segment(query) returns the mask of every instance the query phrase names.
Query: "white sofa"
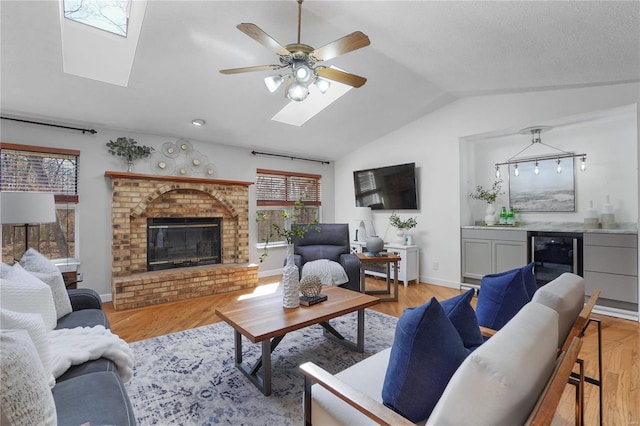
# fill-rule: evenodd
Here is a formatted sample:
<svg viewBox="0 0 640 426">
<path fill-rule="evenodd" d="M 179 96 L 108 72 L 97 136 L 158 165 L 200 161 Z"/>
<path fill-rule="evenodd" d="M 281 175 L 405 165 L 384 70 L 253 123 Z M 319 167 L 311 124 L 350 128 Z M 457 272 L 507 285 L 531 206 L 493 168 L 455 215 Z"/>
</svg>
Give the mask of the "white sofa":
<svg viewBox="0 0 640 426">
<path fill-rule="evenodd" d="M 526 422 L 554 371 L 558 358 L 558 349 L 562 348 L 584 304 L 584 280 L 575 274 L 565 274 L 538 290 L 532 302 L 527 304 L 499 331 L 485 343 L 469 355 L 455 372 L 431 414 L 422 424 L 445 425 L 518 425 Z M 307 389 L 311 399 L 305 402 L 305 415 L 310 414 L 310 423 L 314 425 L 364 425 L 385 423 L 394 424 L 414 424 L 383 406 L 381 395 L 391 347 L 364 360 L 334 376 L 338 381 L 339 395 L 356 395 L 358 400 L 370 401 L 364 407 L 352 406 L 322 386 L 323 380 L 317 376 L 312 379 L 317 383 Z M 376 421 L 365 415 L 362 410 L 382 415 Z M 303 365 L 302 370 L 308 378 L 308 371 L 318 367 Z M 329 386 L 335 393 L 335 382 Z"/>
</svg>

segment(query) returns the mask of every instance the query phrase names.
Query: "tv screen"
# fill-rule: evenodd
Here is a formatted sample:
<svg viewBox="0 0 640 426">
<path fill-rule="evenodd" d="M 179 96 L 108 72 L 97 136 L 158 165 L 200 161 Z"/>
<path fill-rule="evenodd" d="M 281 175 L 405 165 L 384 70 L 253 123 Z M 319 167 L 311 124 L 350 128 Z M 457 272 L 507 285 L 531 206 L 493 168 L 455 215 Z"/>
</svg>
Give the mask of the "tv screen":
<svg viewBox="0 0 640 426">
<path fill-rule="evenodd" d="M 417 193 L 415 167 L 415 163 L 408 163 L 399 165 L 354 171 L 354 184 L 356 207 L 369 207 L 373 210 L 414 210 L 418 209 L 417 200 Z"/>
</svg>

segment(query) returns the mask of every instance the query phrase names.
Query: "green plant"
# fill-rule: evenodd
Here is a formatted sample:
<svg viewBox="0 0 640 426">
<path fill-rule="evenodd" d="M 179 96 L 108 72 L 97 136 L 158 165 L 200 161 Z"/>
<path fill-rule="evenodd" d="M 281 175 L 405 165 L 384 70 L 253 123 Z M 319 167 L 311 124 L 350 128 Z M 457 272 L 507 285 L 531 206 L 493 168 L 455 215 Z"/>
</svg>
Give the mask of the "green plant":
<svg viewBox="0 0 640 426">
<path fill-rule="evenodd" d="M 403 221 L 393 212 L 389 219 L 391 226 L 392 226 L 401 230 L 407 230 L 416 227 L 417 223 L 416 218 L 410 218 Z"/>
<path fill-rule="evenodd" d="M 263 239 L 264 245 L 264 252 L 258 257 L 261 264 L 268 255 L 268 243 L 278 237 L 285 240 L 288 244 L 292 244 L 294 238 L 302 238 L 310 229 L 314 229 L 318 232 L 320 232 L 317 218 L 312 224 L 300 224 L 299 222 L 306 208 L 302 200 L 298 200 L 294 203 L 293 214 L 286 210 L 281 213 L 284 220 L 284 227 L 276 223 L 272 223 L 269 234 L 266 238 Z M 263 222 L 268 219 L 264 211 L 257 211 L 256 222 Z"/>
<path fill-rule="evenodd" d="M 474 193 L 469 194 L 470 198 L 484 201 L 490 204 L 494 203 L 499 195 L 504 194 L 504 191 L 501 191 L 501 185 L 503 181 L 501 179 L 495 181 L 490 189 L 484 189 L 481 185 L 477 185 Z"/>
<path fill-rule="evenodd" d="M 106 145 L 110 154 L 123 157 L 128 161 L 133 161 L 139 159 L 148 157 L 153 149 L 154 148 L 141 145 L 137 145 L 137 141 L 128 137 L 119 137 L 114 141 L 110 140 Z"/>
</svg>

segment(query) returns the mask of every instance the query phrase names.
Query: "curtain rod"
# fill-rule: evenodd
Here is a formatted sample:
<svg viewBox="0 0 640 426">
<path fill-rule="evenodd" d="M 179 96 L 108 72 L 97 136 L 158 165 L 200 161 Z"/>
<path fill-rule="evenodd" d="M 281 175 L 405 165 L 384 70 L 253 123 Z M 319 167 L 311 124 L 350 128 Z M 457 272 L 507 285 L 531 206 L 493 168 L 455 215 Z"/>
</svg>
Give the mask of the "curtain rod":
<svg viewBox="0 0 640 426">
<path fill-rule="evenodd" d="M 252 156 L 253 155 L 261 155 L 272 156 L 277 157 L 288 158 L 292 160 L 299 160 L 315 162 L 323 164 L 330 164 L 330 162 L 321 160 L 305 158 L 287 155 L 271 153 L 262 152 L 256 151 L 251 151 Z"/>
<path fill-rule="evenodd" d="M 28 120 L 12 118 L 0 116 L 0 119 L 2 119 L 20 122 L 39 125 L 55 127 L 60 128 L 80 131 L 84 134 L 86 133 L 95 134 L 98 132 L 94 129 L 89 129 L 73 127 L 54 124 L 40 122 Z"/>
</svg>

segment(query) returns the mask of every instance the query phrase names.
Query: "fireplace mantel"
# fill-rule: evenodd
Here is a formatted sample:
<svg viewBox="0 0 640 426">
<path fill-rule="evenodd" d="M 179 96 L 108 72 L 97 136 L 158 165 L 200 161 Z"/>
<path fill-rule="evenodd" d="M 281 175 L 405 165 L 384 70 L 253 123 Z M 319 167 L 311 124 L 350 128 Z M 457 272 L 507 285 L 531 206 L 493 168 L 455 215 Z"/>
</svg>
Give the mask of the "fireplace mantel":
<svg viewBox="0 0 640 426">
<path fill-rule="evenodd" d="M 222 185 L 231 185 L 250 186 L 255 182 L 212 179 L 192 177 L 174 176 L 160 175 L 151 175 L 135 173 L 114 171 L 105 171 L 105 176 L 112 178 L 140 180 L 153 180 L 166 181 L 190 183 L 198 183 Z"/>
</svg>

